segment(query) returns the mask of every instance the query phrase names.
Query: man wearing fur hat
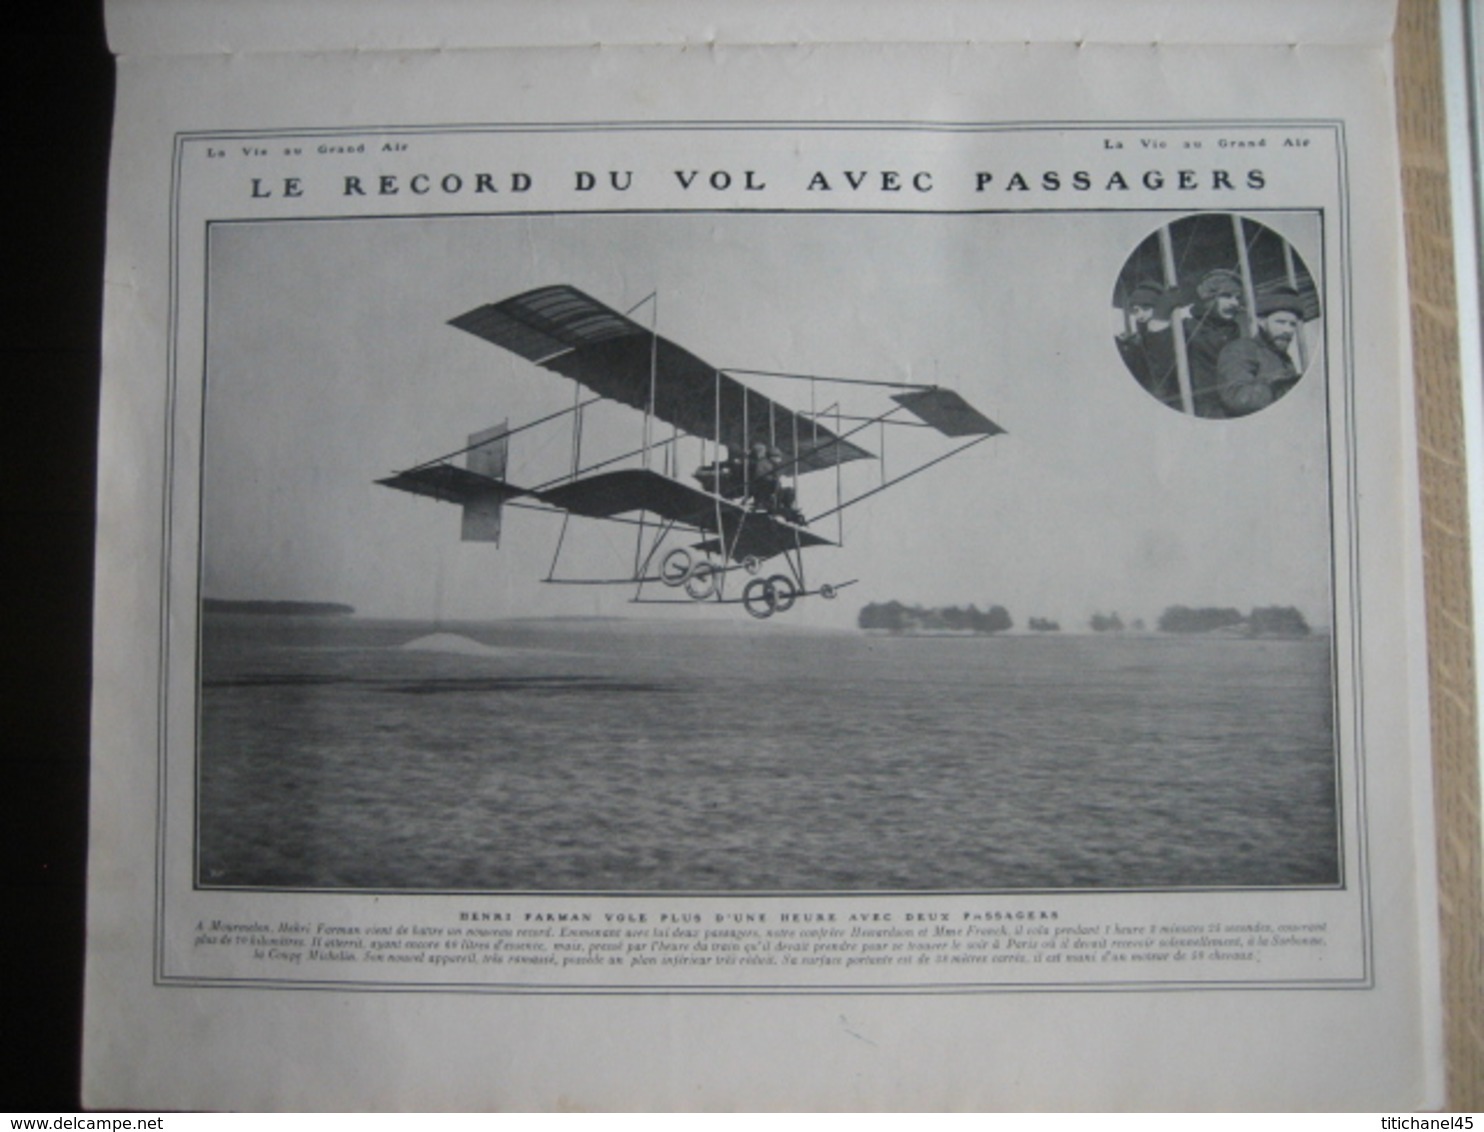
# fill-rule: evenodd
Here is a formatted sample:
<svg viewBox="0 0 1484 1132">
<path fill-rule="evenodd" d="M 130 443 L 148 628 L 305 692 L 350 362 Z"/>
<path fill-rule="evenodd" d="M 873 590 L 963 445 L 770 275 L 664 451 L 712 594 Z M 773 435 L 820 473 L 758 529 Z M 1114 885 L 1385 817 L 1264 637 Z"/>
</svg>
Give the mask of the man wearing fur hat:
<svg viewBox="0 0 1484 1132">
<path fill-rule="evenodd" d="M 1140 283 L 1130 292 L 1124 305 L 1126 331 L 1115 339 L 1118 350 L 1127 368 L 1146 390 L 1163 400 L 1165 396 L 1157 386 L 1156 380 L 1155 357 L 1151 352 L 1152 345 L 1149 327 L 1163 294 L 1163 289 L 1156 283 L 1146 281 Z"/>
<path fill-rule="evenodd" d="M 1243 306 L 1241 278 L 1236 272 L 1224 267 L 1205 272 L 1195 287 L 1196 299 L 1180 323 L 1185 340 L 1194 412 L 1202 418 L 1224 418 L 1227 414 L 1219 393 L 1217 365 L 1222 349 L 1242 336 L 1241 315 Z M 1170 313 L 1157 312 L 1150 326 L 1154 348 L 1156 385 L 1169 393 L 1156 392 L 1167 404 L 1184 409 L 1179 393 Z M 1180 294 L 1172 291 L 1165 298 L 1166 306 L 1174 306 L 1182 301 Z"/>
<path fill-rule="evenodd" d="M 1289 287 L 1281 287 L 1259 297 L 1257 303 L 1257 333 L 1255 337 L 1238 339 L 1223 349 L 1218 361 L 1219 396 L 1227 416 L 1245 416 L 1268 406 L 1288 392 L 1300 376 L 1288 352 L 1303 321 L 1303 305 L 1297 292 Z"/>
</svg>

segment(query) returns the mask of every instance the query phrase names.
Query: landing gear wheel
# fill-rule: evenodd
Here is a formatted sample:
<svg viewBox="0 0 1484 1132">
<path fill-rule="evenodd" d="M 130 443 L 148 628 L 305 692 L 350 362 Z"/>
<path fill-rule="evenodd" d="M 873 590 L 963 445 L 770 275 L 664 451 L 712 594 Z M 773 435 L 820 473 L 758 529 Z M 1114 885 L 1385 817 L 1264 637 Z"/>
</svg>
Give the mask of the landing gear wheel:
<svg viewBox="0 0 1484 1132">
<path fill-rule="evenodd" d="M 707 600 L 715 594 L 717 586 L 718 572 L 712 565 L 702 561 L 694 566 L 684 584 L 687 595 L 697 601 Z"/>
<path fill-rule="evenodd" d="M 756 556 L 750 555 L 745 557 L 742 564 L 746 572 L 750 575 L 757 575 L 760 571 L 762 567 L 762 561 Z"/>
<path fill-rule="evenodd" d="M 748 582 L 743 591 L 742 602 L 747 612 L 755 618 L 766 619 L 773 614 L 776 602 L 771 580 L 757 578 Z"/>
<path fill-rule="evenodd" d="M 832 600 L 836 598 L 838 594 L 836 587 L 827 583 L 821 585 L 818 592 L 821 597 L 826 600 Z"/>
<path fill-rule="evenodd" d="M 690 551 L 682 547 L 678 547 L 671 550 L 662 561 L 660 569 L 660 580 L 667 586 L 678 587 L 684 584 L 692 573 L 693 561 Z"/>
<path fill-rule="evenodd" d="M 798 593 L 797 588 L 791 579 L 782 575 L 774 575 L 768 579 L 768 584 L 771 590 L 772 599 L 775 612 L 785 612 L 792 608 L 795 603 Z"/>
</svg>

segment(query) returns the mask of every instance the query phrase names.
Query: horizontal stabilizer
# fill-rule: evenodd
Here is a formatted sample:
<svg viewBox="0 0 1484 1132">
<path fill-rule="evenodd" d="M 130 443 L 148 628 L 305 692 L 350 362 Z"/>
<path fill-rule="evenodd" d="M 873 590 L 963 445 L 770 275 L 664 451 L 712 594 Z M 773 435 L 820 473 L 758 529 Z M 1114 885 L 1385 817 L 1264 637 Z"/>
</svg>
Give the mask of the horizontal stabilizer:
<svg viewBox="0 0 1484 1132">
<path fill-rule="evenodd" d="M 376 481 L 380 485 L 448 502 L 463 504 L 479 498 L 496 498 L 502 500 L 529 494 L 526 489 L 448 464 L 434 464 L 410 470 Z"/>
<path fill-rule="evenodd" d="M 1004 429 L 990 420 L 967 403 L 961 395 L 949 389 L 933 388 L 893 395 L 893 399 L 929 425 L 949 437 L 960 437 L 978 435 L 990 436 L 1005 433 Z"/>
<path fill-rule="evenodd" d="M 463 508 L 462 537 L 464 541 L 499 542 L 502 510 L 504 500 L 530 494 L 529 490 L 509 483 L 503 478 L 508 464 L 509 432 L 507 424 L 503 423 L 471 435 L 464 455 L 468 466 L 464 468 L 445 462 L 424 465 L 375 481 L 380 485 L 458 505 Z"/>
<path fill-rule="evenodd" d="M 376 482 L 380 485 L 460 505 L 463 509 L 462 536 L 465 541 L 499 541 L 501 511 L 504 500 L 529 494 L 526 489 L 449 464 L 435 464 L 403 472 Z"/>
</svg>

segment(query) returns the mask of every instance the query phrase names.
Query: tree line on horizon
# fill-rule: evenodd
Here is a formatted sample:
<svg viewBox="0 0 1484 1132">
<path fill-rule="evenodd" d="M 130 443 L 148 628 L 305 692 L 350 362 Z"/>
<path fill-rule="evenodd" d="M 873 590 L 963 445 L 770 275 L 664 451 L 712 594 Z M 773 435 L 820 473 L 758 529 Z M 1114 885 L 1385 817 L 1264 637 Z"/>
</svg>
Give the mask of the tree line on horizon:
<svg viewBox="0 0 1484 1132">
<path fill-rule="evenodd" d="M 974 603 L 967 606 L 926 607 L 894 601 L 870 603 L 860 609 L 856 623 L 861 630 L 881 630 L 894 633 L 927 632 L 967 632 L 989 634 L 1013 629 L 1014 620 L 1002 604 L 981 611 Z M 1311 630 L 1301 612 L 1293 606 L 1255 607 L 1245 616 L 1235 608 L 1202 607 L 1198 608 L 1176 605 L 1165 608 L 1155 624 L 1158 632 L 1176 634 L 1228 633 L 1233 635 L 1295 637 L 1309 636 Z M 1094 612 L 1087 625 L 1094 632 L 1145 631 L 1143 619 L 1135 619 L 1127 626 L 1116 611 L 1110 613 Z M 1060 632 L 1061 624 L 1046 617 L 1031 617 L 1026 628 L 1038 632 Z"/>
<path fill-rule="evenodd" d="M 355 607 L 344 603 L 285 600 L 241 600 L 204 597 L 201 604 L 203 612 L 268 615 L 315 616 L 348 616 L 355 613 Z"/>
<path fill-rule="evenodd" d="M 862 629 L 878 629 L 893 632 L 922 632 L 926 631 L 992 633 L 1013 628 L 1013 621 L 1004 606 L 996 605 L 981 611 L 976 605 L 927 608 L 919 605 L 908 606 L 894 600 L 884 603 L 871 603 L 863 607 L 858 614 L 858 626 Z"/>
</svg>

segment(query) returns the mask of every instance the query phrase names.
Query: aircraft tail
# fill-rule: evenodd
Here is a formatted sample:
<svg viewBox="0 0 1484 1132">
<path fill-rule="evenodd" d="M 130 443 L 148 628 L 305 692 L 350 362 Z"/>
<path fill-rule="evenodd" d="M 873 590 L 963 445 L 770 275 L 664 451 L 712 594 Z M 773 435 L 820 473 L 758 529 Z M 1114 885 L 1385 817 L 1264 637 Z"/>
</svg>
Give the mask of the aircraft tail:
<svg viewBox="0 0 1484 1132">
<path fill-rule="evenodd" d="M 465 468 L 441 459 L 376 481 L 379 485 L 460 505 L 462 509 L 462 538 L 466 541 L 499 542 L 504 500 L 530 493 L 526 489 L 510 484 L 504 479 L 509 455 L 509 422 L 470 435 L 465 455 Z"/>
<path fill-rule="evenodd" d="M 492 427 L 470 435 L 465 460 L 467 471 L 504 483 L 508 463 L 509 445 L 508 420 Z M 491 491 L 474 495 L 462 501 L 461 537 L 463 541 L 478 541 L 499 543 L 505 492 Z"/>
</svg>

